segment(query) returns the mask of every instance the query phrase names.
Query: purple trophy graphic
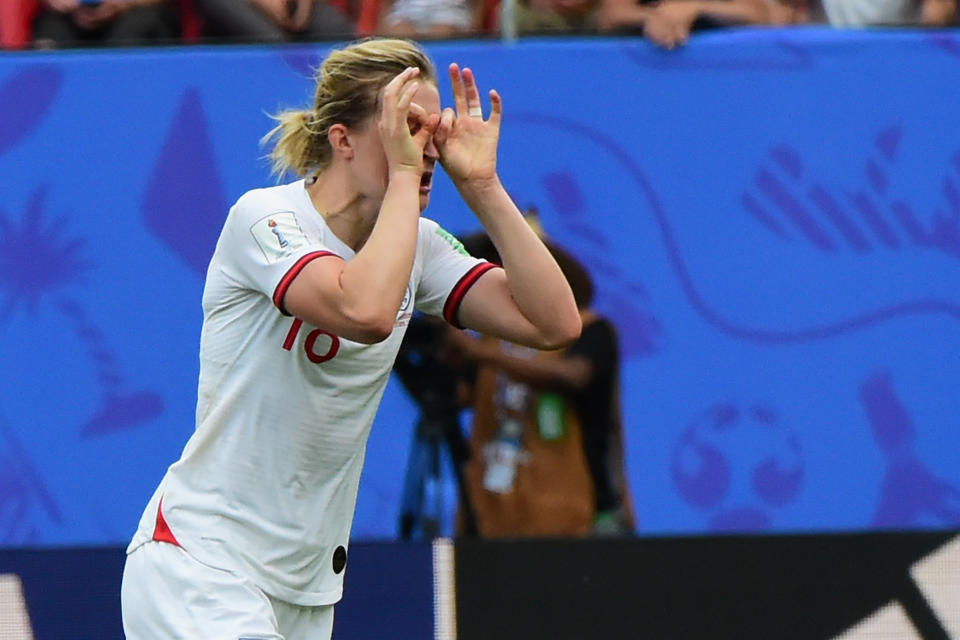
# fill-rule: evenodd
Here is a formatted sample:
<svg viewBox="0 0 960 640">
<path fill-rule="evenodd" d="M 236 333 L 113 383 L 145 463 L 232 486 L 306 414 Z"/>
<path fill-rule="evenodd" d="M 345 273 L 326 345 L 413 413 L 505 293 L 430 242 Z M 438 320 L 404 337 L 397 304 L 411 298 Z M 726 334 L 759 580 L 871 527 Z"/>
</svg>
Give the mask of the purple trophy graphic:
<svg viewBox="0 0 960 640">
<path fill-rule="evenodd" d="M 889 528 L 925 525 L 955 526 L 960 523 L 960 489 L 937 477 L 918 459 L 914 447 L 917 433 L 911 417 L 894 390 L 890 374 L 885 371 L 870 375 L 860 386 L 859 397 L 868 417 L 873 435 L 886 460 L 886 468 L 881 487 L 880 499 L 873 516 L 871 525 L 882 528 Z"/>
</svg>

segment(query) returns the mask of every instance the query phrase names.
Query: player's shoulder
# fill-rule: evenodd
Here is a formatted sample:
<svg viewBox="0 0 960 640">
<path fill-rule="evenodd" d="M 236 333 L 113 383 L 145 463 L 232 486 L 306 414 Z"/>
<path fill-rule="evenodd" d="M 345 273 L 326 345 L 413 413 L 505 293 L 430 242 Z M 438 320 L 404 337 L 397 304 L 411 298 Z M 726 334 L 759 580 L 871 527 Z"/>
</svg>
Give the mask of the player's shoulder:
<svg viewBox="0 0 960 640">
<path fill-rule="evenodd" d="M 247 220 L 251 220 L 282 211 L 295 211 L 298 205 L 296 194 L 296 190 L 298 186 L 302 185 L 302 181 L 274 186 L 251 189 L 239 197 L 231 209 L 230 217 Z"/>
<path fill-rule="evenodd" d="M 430 219 L 421 216 L 419 220 L 419 240 L 423 243 L 437 251 L 452 250 L 466 255 L 467 253 L 462 243 L 458 240 L 456 236 L 449 232 L 436 222 Z"/>
<path fill-rule="evenodd" d="M 431 219 L 421 216 L 419 219 L 419 224 L 418 229 L 421 236 L 435 233 L 436 229 L 440 228 L 440 225 Z"/>
</svg>

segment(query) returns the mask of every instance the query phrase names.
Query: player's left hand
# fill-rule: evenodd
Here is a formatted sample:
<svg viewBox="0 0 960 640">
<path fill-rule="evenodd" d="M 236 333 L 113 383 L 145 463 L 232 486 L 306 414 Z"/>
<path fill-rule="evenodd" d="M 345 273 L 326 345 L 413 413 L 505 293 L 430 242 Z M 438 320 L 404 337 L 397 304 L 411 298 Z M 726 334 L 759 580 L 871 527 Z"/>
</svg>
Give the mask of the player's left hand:
<svg viewBox="0 0 960 640">
<path fill-rule="evenodd" d="M 457 64 L 453 63 L 449 67 L 455 110 L 448 107 L 443 110 L 434 138 L 444 170 L 459 189 L 484 189 L 497 183 L 496 158 L 502 110 L 502 102 L 498 93 L 492 89 L 489 93 L 492 113 L 484 120 L 480 96 L 472 69 L 464 68 L 462 72 Z"/>
</svg>

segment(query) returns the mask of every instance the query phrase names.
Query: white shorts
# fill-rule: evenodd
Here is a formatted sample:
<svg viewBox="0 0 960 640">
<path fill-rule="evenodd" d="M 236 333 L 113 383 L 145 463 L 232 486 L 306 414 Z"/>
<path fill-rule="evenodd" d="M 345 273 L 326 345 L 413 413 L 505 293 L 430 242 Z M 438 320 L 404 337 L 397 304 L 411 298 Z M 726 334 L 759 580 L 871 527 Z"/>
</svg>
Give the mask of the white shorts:
<svg viewBox="0 0 960 640">
<path fill-rule="evenodd" d="M 249 580 L 232 572 L 211 567 L 202 563 L 178 546 L 164 542 L 151 541 L 139 547 L 127 556 L 121 590 L 122 618 L 127 640 L 330 640 L 333 624 L 333 605 L 301 606 L 279 601 L 264 593 Z"/>
</svg>

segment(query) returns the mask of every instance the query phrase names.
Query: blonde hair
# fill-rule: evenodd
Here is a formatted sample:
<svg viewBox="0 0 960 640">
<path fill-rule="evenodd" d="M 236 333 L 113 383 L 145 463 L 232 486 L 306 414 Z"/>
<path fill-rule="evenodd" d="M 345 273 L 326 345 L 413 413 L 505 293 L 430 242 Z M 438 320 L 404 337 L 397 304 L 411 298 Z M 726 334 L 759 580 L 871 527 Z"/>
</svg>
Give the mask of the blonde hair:
<svg viewBox="0 0 960 640">
<path fill-rule="evenodd" d="M 324 170 L 332 160 L 332 150 L 326 137 L 331 126 L 338 123 L 351 127 L 358 127 L 378 110 L 380 93 L 389 81 L 408 67 L 420 68 L 420 79 L 436 83 L 436 73 L 432 63 L 424 51 L 414 42 L 397 39 L 373 38 L 359 41 L 339 50 L 332 51 L 322 63 L 315 76 L 316 87 L 313 108 L 284 110 L 272 116 L 278 124 L 262 138 L 263 145 L 275 140 L 270 156 L 274 173 L 280 176 L 290 171 L 302 177 Z"/>
</svg>

